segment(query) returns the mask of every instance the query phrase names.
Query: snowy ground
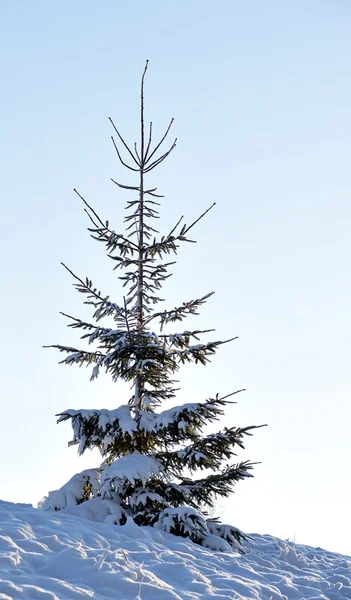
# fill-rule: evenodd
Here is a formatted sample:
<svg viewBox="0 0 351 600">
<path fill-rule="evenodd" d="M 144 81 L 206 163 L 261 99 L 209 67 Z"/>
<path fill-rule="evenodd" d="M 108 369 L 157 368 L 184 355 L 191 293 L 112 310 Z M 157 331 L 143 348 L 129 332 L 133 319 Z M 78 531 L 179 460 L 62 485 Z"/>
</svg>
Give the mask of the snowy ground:
<svg viewBox="0 0 351 600">
<path fill-rule="evenodd" d="M 13 504 L 0 501 L 0 600 L 145 600 L 228 600 L 247 598 L 268 599 L 325 599 L 336 600 L 351 599 L 351 558 L 322 550 L 282 541 L 273 537 L 256 535 L 245 556 L 209 551 L 184 540 L 149 528 L 140 528 L 129 522 L 122 527 L 85 521 L 73 516 L 42 511 L 26 505 Z"/>
</svg>

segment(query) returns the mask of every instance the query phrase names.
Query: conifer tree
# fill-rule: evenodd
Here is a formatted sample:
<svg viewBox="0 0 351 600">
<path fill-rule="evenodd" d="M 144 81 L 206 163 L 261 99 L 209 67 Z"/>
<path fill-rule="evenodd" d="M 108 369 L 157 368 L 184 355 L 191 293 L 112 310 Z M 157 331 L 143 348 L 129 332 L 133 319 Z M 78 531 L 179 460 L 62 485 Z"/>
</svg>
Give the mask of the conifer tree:
<svg viewBox="0 0 351 600">
<path fill-rule="evenodd" d="M 186 299 L 179 307 L 159 309 L 161 286 L 170 275 L 169 269 L 174 262 L 169 259 L 184 242 L 192 242 L 192 228 L 213 208 L 214 204 L 188 226 L 181 217 L 167 234 L 160 236 L 154 225 L 161 195 L 147 186 L 147 176 L 167 158 L 176 146 L 176 139 L 164 150 L 173 122 L 173 118 L 161 139 L 154 145 L 152 122 L 146 128 L 144 118 L 144 82 L 148 65 L 147 61 L 141 80 L 140 144 L 131 148 L 110 118 L 114 133 L 112 140 L 119 162 L 139 180 L 134 186 L 111 179 L 118 188 L 135 195 L 126 202 L 125 233 L 116 233 L 107 220 L 103 220 L 79 193 L 89 220 L 88 230 L 92 238 L 105 245 L 108 257 L 113 261 L 114 269 L 123 272 L 120 276 L 126 291 L 120 302 L 116 304 L 88 278 L 82 279 L 64 265 L 74 279 L 74 286 L 93 311 L 92 323 L 64 313 L 69 322 L 68 326 L 80 331 L 82 340 L 93 346 L 92 350 L 74 348 L 58 344 L 51 346 L 66 355 L 62 364 L 91 366 L 91 380 L 95 380 L 103 369 L 116 382 L 121 380 L 131 384 L 132 394 L 126 403 L 115 409 L 78 410 L 68 409 L 58 415 L 58 422 L 70 421 L 73 429 L 73 438 L 69 445 L 77 445 L 79 454 L 96 446 L 104 459 L 101 466 L 76 475 L 58 491 L 50 492 L 41 504 L 44 509 L 65 510 L 93 519 L 122 525 L 131 517 L 136 524 L 154 526 L 214 549 L 235 549 L 241 551 L 246 535 L 235 527 L 207 518 L 206 507 L 213 507 L 217 496 L 228 498 L 237 482 L 252 476 L 253 462 L 227 463 L 239 448 L 244 448 L 243 439 L 257 426 L 239 427 L 226 427 L 217 433 L 204 434 L 205 425 L 219 419 L 233 394 L 221 397 L 217 394 L 207 399 L 160 410 L 160 405 L 176 396 L 175 376 L 182 364 L 192 363 L 205 365 L 220 346 L 232 340 L 200 342 L 201 335 L 213 330 L 183 330 L 176 332 L 171 330 L 190 315 L 197 315 L 200 307 L 212 296 L 213 291 L 195 299 Z M 205 472 L 197 478 L 193 475 L 196 471 Z"/>
</svg>

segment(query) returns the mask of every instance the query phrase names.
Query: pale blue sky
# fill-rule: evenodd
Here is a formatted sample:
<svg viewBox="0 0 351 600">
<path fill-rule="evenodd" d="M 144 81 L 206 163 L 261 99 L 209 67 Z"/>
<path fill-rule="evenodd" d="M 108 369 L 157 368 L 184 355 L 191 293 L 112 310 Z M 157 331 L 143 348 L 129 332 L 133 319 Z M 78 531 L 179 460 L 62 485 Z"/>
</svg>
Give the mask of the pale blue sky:
<svg viewBox="0 0 351 600">
<path fill-rule="evenodd" d="M 87 237 L 85 215 L 71 188 L 75 187 L 119 230 L 127 196 L 109 181 L 110 176 L 134 183 L 115 161 L 108 116 L 112 116 L 130 142 L 137 137 L 139 81 L 146 57 L 150 62 L 146 93 L 147 114 L 160 133 L 170 117 L 175 116 L 174 132 L 180 140 L 171 158 L 150 179 L 166 196 L 162 209 L 164 230 L 182 213 L 192 220 L 215 200 L 218 205 L 196 230 L 198 245 L 182 248 L 174 276 L 165 289 L 169 305 L 216 290 L 195 326 L 216 327 L 218 338 L 239 335 L 239 340 L 221 349 L 209 367 L 184 368 L 178 403 L 247 388 L 227 414 L 225 425 L 270 424 L 247 441 L 247 450 L 239 458 L 260 461 L 253 480 L 238 484 L 236 494 L 219 508 L 227 520 L 245 530 L 293 538 L 300 542 L 351 554 L 351 530 L 349 521 L 350 475 L 351 237 L 350 103 L 351 4 L 347 1 L 220 1 L 192 0 L 143 2 L 3 0 L 0 5 L 1 88 L 0 156 L 1 238 L 1 334 L 0 341 L 2 416 L 0 425 L 1 499 L 36 503 L 47 491 L 63 484 L 74 472 L 99 463 L 95 455 L 78 458 L 75 449 L 66 447 L 71 434 L 68 425 L 56 426 L 54 414 L 67 408 L 114 407 L 125 399 L 127 391 L 103 379 L 89 384 L 89 372 L 57 365 L 58 355 L 40 346 L 52 343 L 78 344 L 78 337 L 66 328 L 59 310 L 82 316 L 80 300 L 60 264 L 61 259 L 82 276 L 88 275 L 118 302 L 121 298 L 120 286 L 101 248 Z"/>
</svg>

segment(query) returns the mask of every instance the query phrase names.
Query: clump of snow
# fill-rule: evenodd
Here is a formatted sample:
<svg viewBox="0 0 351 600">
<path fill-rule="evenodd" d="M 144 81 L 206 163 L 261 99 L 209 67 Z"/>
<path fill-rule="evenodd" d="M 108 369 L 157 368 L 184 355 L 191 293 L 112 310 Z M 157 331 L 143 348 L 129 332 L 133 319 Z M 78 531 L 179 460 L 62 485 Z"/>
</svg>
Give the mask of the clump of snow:
<svg viewBox="0 0 351 600">
<path fill-rule="evenodd" d="M 81 432 L 82 424 L 92 419 L 96 418 L 99 427 L 103 433 L 116 426 L 120 427 L 123 433 L 129 433 L 131 436 L 136 429 L 136 423 L 131 414 L 131 408 L 127 405 L 122 405 L 113 410 L 103 409 L 82 409 L 76 410 L 72 409 L 68 409 L 58 415 L 59 417 L 57 422 L 59 423 L 70 418 L 72 419 L 72 426 L 74 434 L 73 441 L 74 442 L 79 439 Z"/>
<path fill-rule="evenodd" d="M 217 552 L 151 527 L 138 527 L 131 518 L 122 526 L 87 521 L 61 511 L 56 513 L 35 509 L 28 505 L 13 504 L 0 501 L 0 600 L 7 600 L 277 600 L 351 600 L 351 557 L 280 540 L 270 536 L 255 535 L 247 544 L 247 555 L 236 555 L 231 552 Z M 88 500 L 79 507 L 90 506 Z"/>
<path fill-rule="evenodd" d="M 48 492 L 48 496 L 43 498 L 38 504 L 39 508 L 46 510 L 53 510 L 58 511 L 67 508 L 72 508 L 78 504 L 83 496 L 85 486 L 89 483 L 92 487 L 93 491 L 97 492 L 100 488 L 100 469 L 88 469 L 76 474 L 63 486 L 58 490 Z"/>
<path fill-rule="evenodd" d="M 162 511 L 156 524 L 156 527 L 170 533 L 184 537 L 189 537 L 190 539 L 205 538 L 209 532 L 203 515 L 195 509 L 185 506 L 173 508 L 167 508 Z"/>
<path fill-rule="evenodd" d="M 113 462 L 110 466 L 104 469 L 101 478 L 101 492 L 102 496 L 109 490 L 112 482 L 114 483 L 115 489 L 120 481 L 122 483 L 126 480 L 133 484 L 138 480 L 142 480 L 143 486 L 148 479 L 159 474 L 162 467 L 161 463 L 151 456 L 138 453 L 133 453 L 122 457 Z"/>
<path fill-rule="evenodd" d="M 82 503 L 66 508 L 64 513 L 75 515 L 81 518 L 97 522 L 105 522 L 113 524 L 119 524 L 125 513 L 121 506 L 117 503 L 116 499 L 113 501 L 107 499 L 95 498 L 90 498 L 90 499 Z"/>
<path fill-rule="evenodd" d="M 141 429 L 148 432 L 161 430 L 166 428 L 177 420 L 180 413 L 186 412 L 190 414 L 196 412 L 200 405 L 200 403 L 189 403 L 178 406 L 175 406 L 169 409 L 159 412 L 140 411 L 141 415 L 139 425 Z"/>
</svg>

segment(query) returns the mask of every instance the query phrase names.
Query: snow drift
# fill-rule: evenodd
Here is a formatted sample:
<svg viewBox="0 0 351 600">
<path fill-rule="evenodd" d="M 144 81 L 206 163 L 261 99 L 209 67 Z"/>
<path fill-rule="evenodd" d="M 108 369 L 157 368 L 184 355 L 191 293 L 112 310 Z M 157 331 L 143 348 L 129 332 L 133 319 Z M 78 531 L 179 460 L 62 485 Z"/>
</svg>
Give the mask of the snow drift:
<svg viewBox="0 0 351 600">
<path fill-rule="evenodd" d="M 128 600 L 236 600 L 247 599 L 272 600 L 302 599 L 342 600 L 351 599 L 351 557 L 346 556 L 277 539 L 268 535 L 254 535 L 245 555 L 212 551 L 151 527 L 138 527 L 130 518 L 124 526 L 92 522 L 61 512 L 50 512 L 34 509 L 29 505 L 12 504 L 0 501 L 0 600 Z"/>
</svg>

